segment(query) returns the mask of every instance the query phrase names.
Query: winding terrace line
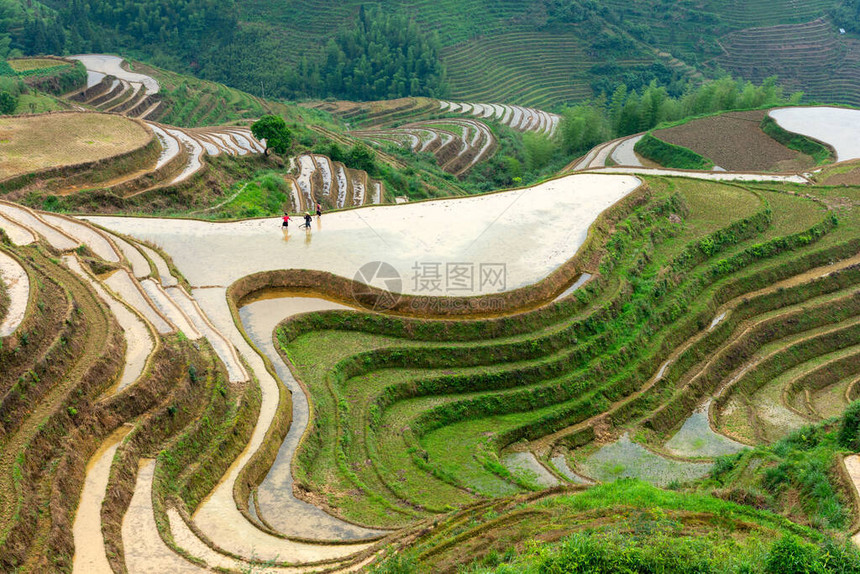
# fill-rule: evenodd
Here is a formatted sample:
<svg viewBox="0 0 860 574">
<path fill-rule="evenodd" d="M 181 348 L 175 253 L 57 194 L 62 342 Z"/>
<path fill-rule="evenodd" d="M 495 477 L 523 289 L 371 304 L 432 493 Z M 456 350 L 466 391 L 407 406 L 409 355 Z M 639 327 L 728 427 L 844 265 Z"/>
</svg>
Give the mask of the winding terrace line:
<svg viewBox="0 0 860 574">
<path fill-rule="evenodd" d="M 711 331 L 703 329 L 675 349 L 664 362 L 656 374 L 652 377 L 637 391 L 615 402 L 603 412 L 574 425 L 547 435 L 531 442 L 530 449 L 537 454 L 539 458 L 547 456 L 554 446 L 562 439 L 590 426 L 594 426 L 609 418 L 622 407 L 650 390 L 663 376 L 667 367 L 676 361 L 678 357 Z M 842 260 L 826 266 L 819 267 L 791 277 L 760 290 L 742 294 L 723 304 L 716 310 L 715 314 L 727 316 L 746 299 L 751 299 L 797 285 L 810 282 L 826 274 L 860 263 L 860 254 L 851 258 Z M 741 323 L 730 338 L 717 350 L 711 353 L 709 359 L 695 366 L 683 376 L 683 380 L 689 380 L 704 372 L 710 364 L 717 360 L 721 350 L 725 349 L 759 324 L 771 318 L 755 316 Z M 738 440 L 734 437 L 726 437 L 733 440 Z"/>
<path fill-rule="evenodd" d="M 11 526 L 10 520 L 18 514 L 20 486 L 16 478 L 16 469 L 19 463 L 18 457 L 25 453 L 27 445 L 31 442 L 42 426 L 67 399 L 70 393 L 83 382 L 82 378 L 104 353 L 114 333 L 114 325 L 93 292 L 73 274 L 58 265 L 52 271 L 52 278 L 64 286 L 79 312 L 85 318 L 83 331 L 79 334 L 83 342 L 80 353 L 66 372 L 47 391 L 33 408 L 31 412 L 4 441 L 0 453 L 0 504 L 2 520 L 2 539 L 5 540 Z"/>
<path fill-rule="evenodd" d="M 65 256 L 63 260 L 64 264 L 83 280 L 87 282 L 107 305 L 124 332 L 126 344 L 124 369 L 114 392 L 120 392 L 133 383 L 140 377 L 150 356 L 155 349 L 154 337 L 146 323 L 116 298 L 105 290 L 100 283 L 87 274 L 81 265 L 79 259 L 74 256 Z"/>
</svg>

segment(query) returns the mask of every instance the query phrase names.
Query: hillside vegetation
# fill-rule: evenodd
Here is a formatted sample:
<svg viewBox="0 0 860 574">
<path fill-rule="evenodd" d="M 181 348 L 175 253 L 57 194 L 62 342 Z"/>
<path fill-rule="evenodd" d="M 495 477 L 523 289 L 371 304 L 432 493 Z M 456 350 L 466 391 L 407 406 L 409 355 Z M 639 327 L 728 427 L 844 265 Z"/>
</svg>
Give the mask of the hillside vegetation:
<svg viewBox="0 0 860 574">
<path fill-rule="evenodd" d="M 858 47 L 850 19 L 856 4 L 848 0 L 817 0 L 799 5 L 792 0 L 741 2 L 714 0 L 694 4 L 673 0 L 655 4 L 647 1 L 533 0 L 529 2 L 441 1 L 382 2 L 364 11 L 362 0 L 350 0 L 333 5 L 319 1 L 271 3 L 258 0 L 183 1 L 139 0 L 115 6 L 106 0 L 40 1 L 4 0 L 0 9 L 0 57 L 10 54 L 54 54 L 108 51 L 128 52 L 175 71 L 191 72 L 261 96 L 298 98 L 335 96 L 359 100 L 410 95 L 446 95 L 454 100 L 493 101 L 552 109 L 612 92 L 621 82 L 638 91 L 654 80 L 677 96 L 688 82 L 728 71 L 755 82 L 777 74 L 789 89 L 807 91 L 811 97 L 848 103 L 860 101 L 860 84 L 854 81 Z M 840 38 L 835 26 L 848 27 L 849 37 Z"/>
</svg>

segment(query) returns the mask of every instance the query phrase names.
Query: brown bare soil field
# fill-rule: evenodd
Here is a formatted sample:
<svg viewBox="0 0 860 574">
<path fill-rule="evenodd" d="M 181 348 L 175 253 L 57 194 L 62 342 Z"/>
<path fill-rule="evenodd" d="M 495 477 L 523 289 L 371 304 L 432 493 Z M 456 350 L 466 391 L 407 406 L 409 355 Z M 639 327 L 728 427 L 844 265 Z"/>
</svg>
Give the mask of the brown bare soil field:
<svg viewBox="0 0 860 574">
<path fill-rule="evenodd" d="M 63 113 L 24 117 L 0 117 L 0 179 L 48 168 L 73 165 L 105 158 L 128 152 L 144 146 L 152 137 L 141 125 L 124 117 L 114 115 L 87 113 Z"/>
<path fill-rule="evenodd" d="M 813 158 L 787 148 L 763 133 L 759 126 L 767 110 L 756 110 L 741 112 L 732 112 L 716 116 L 694 120 L 682 125 L 655 131 L 654 135 L 663 141 L 685 147 L 711 160 L 718 166 L 730 171 L 754 171 L 799 172 L 814 165 Z"/>
<path fill-rule="evenodd" d="M 860 161 L 856 161 L 848 163 L 841 164 L 825 169 L 816 176 L 816 181 L 824 185 L 837 186 L 835 185 L 850 186 L 856 186 L 860 185 Z"/>
</svg>

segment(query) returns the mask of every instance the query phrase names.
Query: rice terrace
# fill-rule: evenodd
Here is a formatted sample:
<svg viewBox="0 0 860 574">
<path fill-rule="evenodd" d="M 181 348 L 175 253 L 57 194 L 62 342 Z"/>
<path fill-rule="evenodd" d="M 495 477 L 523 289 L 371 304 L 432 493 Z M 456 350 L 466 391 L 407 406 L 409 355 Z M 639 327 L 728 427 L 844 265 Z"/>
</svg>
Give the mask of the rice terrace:
<svg viewBox="0 0 860 574">
<path fill-rule="evenodd" d="M 230 0 L 0 1 L 0 572 L 143 573 L 731 573 L 860 573 L 860 112 L 859 4 L 856 0 L 648 2 L 574 0 L 357 2 Z"/>
</svg>

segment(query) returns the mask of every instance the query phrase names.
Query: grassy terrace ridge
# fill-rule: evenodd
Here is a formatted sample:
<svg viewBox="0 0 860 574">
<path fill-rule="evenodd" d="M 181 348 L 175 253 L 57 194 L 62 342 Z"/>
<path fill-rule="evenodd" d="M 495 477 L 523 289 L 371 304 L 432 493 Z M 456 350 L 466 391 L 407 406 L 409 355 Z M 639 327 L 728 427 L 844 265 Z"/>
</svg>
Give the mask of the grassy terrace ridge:
<svg viewBox="0 0 860 574">
<path fill-rule="evenodd" d="M 802 197 L 757 186 L 718 185 L 678 180 L 661 182 L 685 200 L 672 208 L 684 213 L 685 228 L 665 234 L 658 227 L 638 229 L 653 242 L 627 244 L 624 255 L 603 268 L 600 284 L 578 294 L 565 311 L 530 313 L 540 319 L 536 330 L 528 316 L 495 320 L 515 328 L 495 340 L 467 342 L 483 331 L 489 338 L 496 329 L 482 330 L 468 323 L 436 329 L 431 321 L 357 321 L 347 313 L 328 313 L 286 324 L 279 335 L 284 349 L 317 404 L 315 426 L 300 450 L 296 475 L 306 489 L 325 488 L 327 502 L 349 519 L 373 525 L 398 525 L 485 498 L 533 488 L 527 477 L 512 475 L 497 461 L 499 450 L 524 438 L 532 440 L 610 409 L 610 426 L 629 425 L 647 415 L 646 426 L 665 434 L 695 408 L 700 397 L 715 387 L 688 387 L 688 371 L 725 344 L 738 324 L 772 311 L 780 319 L 825 293 L 849 289 L 856 275 L 835 275 L 812 288 L 808 279 L 792 290 L 794 305 L 781 310 L 783 295 L 763 294 L 733 311 L 727 320 L 677 358 L 658 385 L 645 384 L 673 348 L 708 325 L 716 306 L 770 285 L 775 277 L 790 278 L 814 267 L 851 256 L 860 245 L 852 230 L 853 213 L 839 226 L 823 206 Z M 704 224 L 696 219 L 730 197 L 739 202 L 746 194 L 753 202 L 723 211 L 725 219 Z M 818 326 L 840 321 L 835 313 L 812 314 Z M 569 435 L 571 448 L 581 444 L 581 433 Z M 801 322 L 784 336 L 810 329 Z M 827 309 L 835 294 L 814 308 Z M 597 387 L 587 373 L 600 373 Z M 398 331 L 412 334 L 408 338 L 392 337 Z M 630 221 L 619 228 L 636 229 Z M 734 221 L 729 214 L 748 216 Z M 349 501 L 338 493 L 350 491 Z"/>
<path fill-rule="evenodd" d="M 680 169 L 701 170 L 711 170 L 714 166 L 713 162 L 688 148 L 666 142 L 649 133 L 643 136 L 636 144 L 634 148 L 636 153 L 664 167 Z"/>
<path fill-rule="evenodd" d="M 24 59 L 18 59 L 8 60 L 7 62 L 14 71 L 19 73 L 24 72 L 28 72 L 38 70 L 45 70 L 55 68 L 62 68 L 74 65 L 72 62 L 64 62 L 56 59 L 44 58 L 26 58 Z"/>
<path fill-rule="evenodd" d="M 771 513 L 698 493 L 679 493 L 658 489 L 641 482 L 628 480 L 587 489 L 572 487 L 473 505 L 447 517 L 430 528 L 414 529 L 417 539 L 389 553 L 372 572 L 379 574 L 390 572 L 467 572 L 509 574 L 515 573 L 624 571 L 709 572 L 774 572 L 764 569 L 775 542 L 794 541 L 805 545 L 818 540 L 819 534 L 812 529 L 800 527 Z M 850 562 L 852 550 L 834 544 L 829 546 L 831 563 Z M 827 559 L 823 553 L 808 558 Z"/>
<path fill-rule="evenodd" d="M 615 392 L 610 384 L 601 393 L 606 401 L 630 392 L 637 375 L 630 369 L 620 369 L 620 361 L 648 339 L 637 337 L 627 341 L 614 335 L 611 325 L 594 333 L 596 317 L 575 322 L 572 326 L 541 337 L 539 332 L 530 332 L 522 343 L 500 341 L 490 346 L 441 348 L 437 345 L 427 346 L 430 355 L 411 349 L 408 356 L 394 349 L 370 351 L 384 346 L 401 345 L 406 341 L 342 332 L 346 317 L 331 313 L 332 321 L 315 325 L 316 329 L 332 329 L 295 338 L 296 330 L 284 340 L 286 350 L 318 404 L 318 424 L 300 452 L 297 479 L 314 481 L 314 477 L 343 473 L 344 489 L 351 484 L 369 491 L 367 497 L 377 496 L 378 511 L 396 521 L 396 515 L 408 515 L 423 505 L 438 512 L 445 495 L 434 496 L 430 484 L 444 483 L 439 492 L 461 490 L 460 500 L 479 494 L 502 494 L 516 487 L 485 469 L 492 467 L 493 452 L 509 440 L 532 434 L 527 430 L 530 419 L 543 420 L 534 431 L 540 433 L 575 416 L 575 401 L 569 408 L 549 406 L 571 392 L 587 390 L 568 375 L 554 382 L 567 363 L 578 364 L 591 355 L 597 360 L 591 367 L 619 382 Z M 727 185 L 723 193 L 750 194 L 749 221 L 728 223 L 728 228 L 711 228 L 711 237 L 702 244 L 665 237 L 666 230 L 655 235 L 670 248 L 668 262 L 675 261 L 678 270 L 702 266 L 702 246 L 717 245 L 715 255 L 724 250 L 731 254 L 744 243 L 767 231 L 771 210 L 757 211 L 758 196 Z M 625 283 L 638 279 L 646 260 L 654 260 L 661 247 L 653 245 L 642 252 L 625 253 L 627 265 L 632 264 L 636 276 L 607 285 L 609 299 L 601 305 L 598 287 L 580 294 L 583 302 L 572 306 L 581 309 L 589 304 L 609 318 L 626 308 L 613 322 L 620 327 L 645 319 L 625 301 L 636 302 L 636 296 Z M 318 388 L 316 375 L 303 367 L 319 348 L 336 348 L 330 364 L 335 376 Z M 531 413 L 503 414 L 511 406 L 515 409 L 520 400 L 539 410 Z M 669 298 L 670 290 L 659 308 L 671 318 L 678 294 Z M 376 468 L 354 468 L 348 461 L 369 457 Z M 398 508 L 398 498 L 404 490 L 410 493 L 408 508 Z M 825 217 L 823 210 L 813 208 L 812 227 Z M 499 393 L 480 391 L 501 385 L 512 390 Z M 330 430 L 337 423 L 341 437 L 335 444 Z M 525 396 L 516 388 L 522 385 L 534 385 Z M 481 418 L 500 408 L 504 409 L 493 419 Z M 471 457 L 485 451 L 484 463 Z M 808 202 L 794 197 L 795 208 Z M 432 368 L 442 355 L 444 367 Z M 458 422 L 463 416 L 476 417 L 470 422 Z M 344 513 L 357 504 L 344 503 Z M 761 216 L 764 228 L 752 223 Z M 392 469 L 396 469 L 397 480 L 389 479 Z M 660 322 L 652 318 L 653 328 L 659 330 Z M 459 364 L 456 374 L 447 370 Z M 412 432 L 402 436 L 402 430 L 408 427 Z M 609 352 L 613 358 L 597 359 Z M 722 186 L 707 187 L 711 193 Z M 509 358 L 495 366 L 502 356 Z M 405 387 L 398 381 L 412 381 Z M 449 439 L 457 435 L 456 445 Z M 567 350 L 574 339 L 577 345 Z M 409 330 L 418 333 L 417 325 Z M 742 207 L 733 213 L 744 213 Z M 735 235 L 742 229 L 743 237 Z"/>
</svg>

